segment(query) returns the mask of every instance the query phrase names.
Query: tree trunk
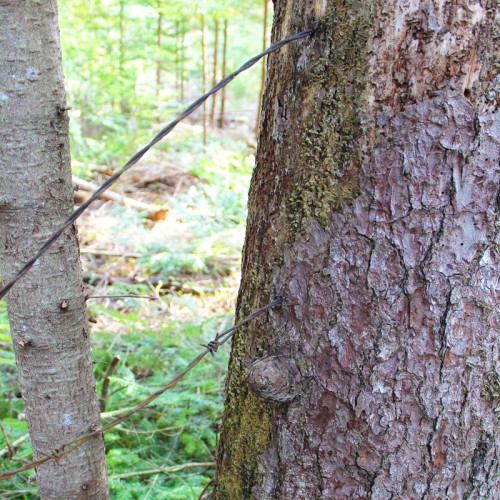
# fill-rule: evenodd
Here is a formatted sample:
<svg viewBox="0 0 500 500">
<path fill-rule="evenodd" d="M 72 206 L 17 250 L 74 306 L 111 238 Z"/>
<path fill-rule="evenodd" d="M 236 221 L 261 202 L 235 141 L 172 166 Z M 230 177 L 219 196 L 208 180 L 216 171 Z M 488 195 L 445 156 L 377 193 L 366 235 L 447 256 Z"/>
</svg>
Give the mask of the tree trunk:
<svg viewBox="0 0 500 500">
<path fill-rule="evenodd" d="M 224 19 L 223 28 L 223 42 L 222 65 L 222 75 L 223 79 L 226 75 L 227 55 L 227 39 L 228 23 L 227 19 Z M 225 124 L 224 120 L 225 118 L 225 103 L 226 89 L 227 88 L 223 87 L 220 93 L 220 114 L 218 122 L 219 128 L 223 129 Z"/>
<path fill-rule="evenodd" d="M 180 38 L 180 102 L 184 104 L 185 98 L 185 39 L 186 31 L 187 29 L 185 19 L 181 19 L 180 22 L 181 31 Z"/>
<path fill-rule="evenodd" d="M 285 1 L 277 2 L 272 40 L 315 26 L 315 34 L 270 56 L 257 160 L 250 191 L 248 223 L 237 316 L 241 317 L 281 295 L 288 304 L 238 331 L 233 343 L 218 458 L 216 498 L 298 499 L 397 498 L 500 498 L 498 410 L 500 391 L 495 285 L 499 276 L 495 250 L 498 236 L 499 139 L 498 100 L 500 90 L 494 2 L 416 1 Z"/>
<path fill-rule="evenodd" d="M 46 239 L 72 213 L 73 195 L 70 166 L 67 109 L 63 81 L 56 1 L 46 0 L 42 3 L 24 0 L 16 2 L 0 0 L 0 168 L 0 271 L 5 281 L 10 281 L 25 261 L 35 253 Z M 8 311 L 22 394 L 35 458 L 49 453 L 66 442 L 99 426 L 100 420 L 91 356 L 77 240 L 76 227 L 62 235 L 58 242 L 8 294 Z M 50 461 L 36 468 L 41 498 L 60 499 L 86 498 L 103 499 L 108 497 L 103 439 L 99 436 L 58 461 Z"/>
<path fill-rule="evenodd" d="M 159 97 L 162 84 L 162 39 L 163 31 L 162 33 L 163 18 L 163 14 L 158 5 L 158 9 L 157 14 L 158 14 L 157 23 L 157 51 L 156 78 L 156 82 L 155 95 L 157 99 L 157 105 L 159 105 L 158 99 Z M 158 122 L 161 119 L 158 115 Z"/>
<path fill-rule="evenodd" d="M 129 90 L 125 82 L 127 78 L 125 70 L 125 54 L 126 50 L 125 43 L 125 0 L 120 0 L 119 7 L 119 66 L 120 92 L 120 110 L 123 115 L 127 114 L 129 112 L 128 95 Z"/>
<path fill-rule="evenodd" d="M 175 19 L 175 37 L 176 45 L 175 43 L 176 48 L 175 55 L 175 75 L 176 73 L 175 85 L 177 100 L 180 101 L 180 83 L 181 79 L 180 58 L 180 21 Z"/>
<path fill-rule="evenodd" d="M 219 39 L 219 25 L 218 18 L 214 18 L 214 41 L 213 58 L 212 81 L 212 87 L 214 87 L 217 83 L 218 53 Z M 212 98 L 211 105 L 210 120 L 210 124 L 213 128 L 215 120 L 216 100 L 217 93 L 215 93 Z"/>
<path fill-rule="evenodd" d="M 201 16 L 201 52 L 202 86 L 202 93 L 205 94 L 207 89 L 206 55 L 205 24 L 205 16 L 203 13 Z M 206 148 L 207 142 L 207 103 L 205 100 L 203 103 L 203 144 Z"/>
</svg>

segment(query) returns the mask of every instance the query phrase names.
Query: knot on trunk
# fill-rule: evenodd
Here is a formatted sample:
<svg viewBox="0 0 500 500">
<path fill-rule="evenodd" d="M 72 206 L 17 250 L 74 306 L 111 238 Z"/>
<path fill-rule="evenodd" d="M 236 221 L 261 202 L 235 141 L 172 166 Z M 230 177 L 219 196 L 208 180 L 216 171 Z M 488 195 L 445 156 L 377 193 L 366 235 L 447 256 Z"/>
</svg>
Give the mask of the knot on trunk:
<svg viewBox="0 0 500 500">
<path fill-rule="evenodd" d="M 298 391 L 298 384 L 301 378 L 299 370 L 296 363 L 292 358 L 283 356 L 268 356 L 255 360 L 246 370 L 246 380 L 252 391 L 265 400 L 272 402 L 289 402 L 296 398 Z"/>
</svg>

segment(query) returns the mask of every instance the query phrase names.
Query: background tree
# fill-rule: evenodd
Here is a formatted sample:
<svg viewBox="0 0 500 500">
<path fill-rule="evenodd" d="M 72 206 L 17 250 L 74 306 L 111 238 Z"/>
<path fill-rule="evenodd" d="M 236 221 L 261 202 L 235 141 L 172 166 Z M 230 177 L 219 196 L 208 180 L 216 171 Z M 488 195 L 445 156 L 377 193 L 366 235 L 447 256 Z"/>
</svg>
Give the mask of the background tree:
<svg viewBox="0 0 500 500">
<path fill-rule="evenodd" d="M 213 71 L 213 47 L 215 40 L 215 26 L 211 19 L 219 20 L 217 71 L 219 79 L 222 71 L 223 19 L 228 19 L 226 66 L 229 71 L 261 49 L 256 34 L 262 31 L 262 0 L 254 0 L 243 5 L 232 0 L 203 2 L 196 0 L 181 2 L 177 0 L 105 0 L 90 2 L 67 0 L 59 5 L 63 29 L 62 38 L 68 97 L 73 108 L 70 126 L 73 157 L 80 161 L 117 166 L 131 155 L 138 144 L 144 144 L 151 133 L 151 123 L 168 121 L 186 104 L 202 93 L 202 79 L 200 14 L 206 14 L 207 73 Z M 254 87 L 258 85 L 259 74 L 255 71 L 237 80 L 227 89 L 225 111 L 227 125 L 234 126 L 244 120 L 253 126 L 256 112 Z M 218 124 L 220 105 L 214 111 L 214 123 Z M 159 61 L 161 83 L 157 86 Z M 201 112 L 190 123 L 198 123 Z M 122 113 L 121 100 L 126 102 Z M 168 149 L 167 143 L 161 147 Z"/>
<path fill-rule="evenodd" d="M 222 45 L 222 60 L 221 73 L 223 77 L 226 76 L 227 60 L 228 33 L 228 20 L 224 18 L 223 25 L 222 36 L 223 40 Z M 226 90 L 224 86 L 220 93 L 220 111 L 218 123 L 219 128 L 224 129 L 225 119 Z"/>
<path fill-rule="evenodd" d="M 218 63 L 219 41 L 219 21 L 217 17 L 215 17 L 213 30 L 214 34 L 213 55 L 212 80 L 212 87 L 214 87 L 218 80 Z M 214 94 L 211 100 L 210 124 L 213 128 L 215 121 L 215 115 L 217 94 Z"/>
<path fill-rule="evenodd" d="M 73 210 L 73 194 L 69 158 L 68 120 L 61 62 L 56 0 L 49 0 L 42 3 L 27 1 L 13 2 L 0 0 L 0 171 L 0 273 L 8 282 L 23 264 Z M 45 455 L 64 443 L 100 424 L 88 335 L 85 300 L 81 283 L 81 272 L 75 228 L 62 236 L 59 241 L 8 294 L 8 306 L 11 332 L 34 457 Z M 36 469 L 41 498 L 108 498 L 103 439 L 98 437 L 57 462 L 50 461 Z"/>
<path fill-rule="evenodd" d="M 499 498 L 498 409 L 500 390 L 495 283 L 499 265 L 496 254 L 499 175 L 498 95 L 499 91 L 496 2 L 430 2 L 316 1 L 310 3 L 286 0 L 276 3 L 273 41 L 308 27 L 316 27 L 315 35 L 270 57 L 257 162 L 252 179 L 242 281 L 238 303 L 239 318 L 279 295 L 289 304 L 238 332 L 233 344 L 218 460 L 216 498 Z"/>
<path fill-rule="evenodd" d="M 256 126 L 256 133 L 258 133 L 260 123 L 262 104 L 262 100 L 264 89 L 265 84 L 266 68 L 265 60 L 263 60 L 261 68 L 261 78 L 259 96 L 257 113 Z M 268 43 L 268 20 L 269 0 L 263 0 L 263 16 L 262 39 L 262 43 L 263 49 L 264 51 Z"/>
</svg>

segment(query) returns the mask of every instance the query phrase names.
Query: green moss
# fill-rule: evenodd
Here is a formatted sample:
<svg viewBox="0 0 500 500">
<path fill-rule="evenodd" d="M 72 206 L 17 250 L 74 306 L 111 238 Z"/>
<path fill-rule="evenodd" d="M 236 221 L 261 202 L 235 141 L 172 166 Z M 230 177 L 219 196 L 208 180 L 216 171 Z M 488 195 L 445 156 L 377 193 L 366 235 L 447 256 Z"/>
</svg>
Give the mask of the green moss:
<svg viewBox="0 0 500 500">
<path fill-rule="evenodd" d="M 292 231 L 304 230 L 307 219 L 312 216 L 323 225 L 327 226 L 333 211 L 339 209 L 342 203 L 351 201 L 359 192 L 358 177 L 360 162 L 353 153 L 354 144 L 360 133 L 358 110 L 362 105 L 360 101 L 364 87 L 366 70 L 364 52 L 369 30 L 369 14 L 365 7 L 352 8 L 343 2 L 331 2 L 329 10 L 322 22 L 321 29 L 325 31 L 326 37 L 325 46 L 321 56 L 312 67 L 310 77 L 314 90 L 315 100 L 312 112 L 304 129 L 301 150 L 295 170 L 294 186 L 289 198 L 289 219 Z"/>
<path fill-rule="evenodd" d="M 243 399 L 238 398 L 240 404 L 237 410 L 242 413 L 237 420 L 230 419 L 226 422 L 226 426 L 232 426 L 231 441 L 231 464 L 223 469 L 218 479 L 220 486 L 218 493 L 218 498 L 239 499 L 251 498 L 251 490 L 255 483 L 255 474 L 257 470 L 257 458 L 269 445 L 271 433 L 271 427 L 267 407 L 263 401 L 248 390 Z"/>
<path fill-rule="evenodd" d="M 485 373 L 483 387 L 481 393 L 481 397 L 486 397 L 496 402 L 500 401 L 500 375 L 493 371 Z"/>
<path fill-rule="evenodd" d="M 251 498 L 251 490 L 255 483 L 255 475 L 257 468 L 257 458 L 269 445 L 271 434 L 271 426 L 268 406 L 263 400 L 250 391 L 245 381 L 245 375 L 242 361 L 245 355 L 245 345 L 246 331 L 242 331 L 238 340 L 234 342 L 231 357 L 230 377 L 226 386 L 226 396 L 223 433 L 225 442 L 231 443 L 230 456 L 225 456 L 225 465 L 221 468 L 218 480 L 217 498 L 224 499 L 242 499 Z"/>
</svg>

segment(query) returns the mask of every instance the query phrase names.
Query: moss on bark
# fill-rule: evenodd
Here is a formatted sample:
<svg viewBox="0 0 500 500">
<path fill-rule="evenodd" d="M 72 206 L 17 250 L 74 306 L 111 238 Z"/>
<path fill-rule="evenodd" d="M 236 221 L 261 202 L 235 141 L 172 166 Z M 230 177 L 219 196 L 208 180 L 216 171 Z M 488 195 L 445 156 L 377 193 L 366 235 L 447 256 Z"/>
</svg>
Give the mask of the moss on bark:
<svg viewBox="0 0 500 500">
<path fill-rule="evenodd" d="M 312 217 L 326 227 L 331 217 L 331 213 L 352 200 L 359 193 L 358 189 L 360 161 L 355 152 L 355 143 L 361 132 L 359 110 L 363 108 L 362 98 L 367 70 L 364 54 L 370 25 L 368 4 L 355 8 L 348 2 L 331 2 L 314 36 L 326 38 L 320 57 L 314 62 L 308 76 L 314 88 L 314 103 L 307 122 L 303 127 L 301 151 L 295 170 L 295 177 L 289 197 L 287 211 L 292 231 L 303 230 L 308 217 Z"/>
</svg>

